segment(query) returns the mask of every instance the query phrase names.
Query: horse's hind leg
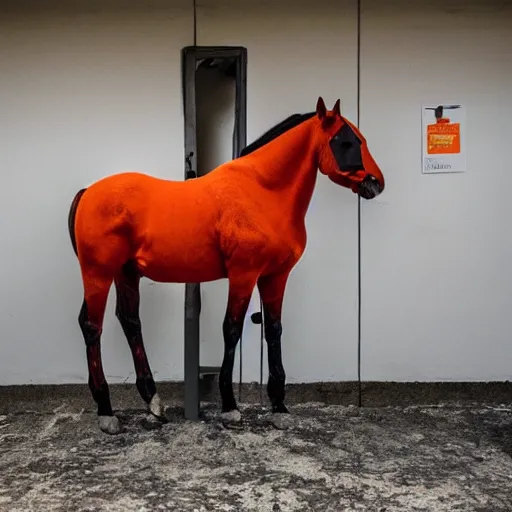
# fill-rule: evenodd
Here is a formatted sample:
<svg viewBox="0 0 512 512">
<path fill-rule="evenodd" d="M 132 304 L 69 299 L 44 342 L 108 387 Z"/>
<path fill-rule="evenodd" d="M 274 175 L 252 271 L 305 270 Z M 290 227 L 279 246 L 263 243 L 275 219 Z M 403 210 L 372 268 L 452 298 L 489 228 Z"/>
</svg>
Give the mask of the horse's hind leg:
<svg viewBox="0 0 512 512">
<path fill-rule="evenodd" d="M 140 278 L 133 264 L 129 263 L 123 266 L 122 273 L 115 278 L 116 295 L 117 299 L 116 306 L 116 314 L 130 347 L 136 374 L 136 385 L 142 399 L 148 404 L 150 412 L 158 419 L 165 421 L 164 409 L 160 400 L 146 354 L 143 342 L 141 322 L 139 312 L 140 297 L 139 288 Z"/>
<path fill-rule="evenodd" d="M 93 398 L 97 405 L 97 413 L 101 430 L 110 434 L 120 433 L 120 425 L 118 419 L 113 414 L 111 404 L 108 384 L 103 371 L 101 353 L 101 336 L 104 316 L 109 290 L 113 279 L 94 271 L 87 271 L 83 273 L 84 291 L 84 299 L 78 320 L 85 340 L 89 377 L 89 387 Z"/>
</svg>

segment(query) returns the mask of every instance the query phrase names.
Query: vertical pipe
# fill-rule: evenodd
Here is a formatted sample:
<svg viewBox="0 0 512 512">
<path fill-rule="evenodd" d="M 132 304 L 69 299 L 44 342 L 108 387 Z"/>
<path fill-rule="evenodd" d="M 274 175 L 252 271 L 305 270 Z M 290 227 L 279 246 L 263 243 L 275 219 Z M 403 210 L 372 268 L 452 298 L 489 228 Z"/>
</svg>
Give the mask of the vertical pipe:
<svg viewBox="0 0 512 512">
<path fill-rule="evenodd" d="M 358 406 L 362 407 L 361 363 L 361 328 L 362 306 L 361 265 L 361 198 L 358 194 L 357 228 L 357 232 L 358 272 Z M 360 108 L 361 86 L 361 0 L 357 0 L 357 126 L 360 127 Z"/>
<path fill-rule="evenodd" d="M 184 359 L 184 400 L 185 418 L 194 421 L 198 420 L 200 399 L 199 387 L 200 345 L 200 329 L 199 318 L 201 305 L 200 288 L 200 283 L 186 283 L 185 288 Z M 190 162 L 192 166 L 197 154 L 196 139 L 196 105 L 195 100 L 196 42 L 196 9 L 195 0 L 193 0 L 193 26 L 194 52 L 185 52 L 184 59 L 185 72 L 184 77 L 184 103 L 186 157 L 191 152 Z M 187 179 L 187 172 L 184 177 Z"/>
</svg>

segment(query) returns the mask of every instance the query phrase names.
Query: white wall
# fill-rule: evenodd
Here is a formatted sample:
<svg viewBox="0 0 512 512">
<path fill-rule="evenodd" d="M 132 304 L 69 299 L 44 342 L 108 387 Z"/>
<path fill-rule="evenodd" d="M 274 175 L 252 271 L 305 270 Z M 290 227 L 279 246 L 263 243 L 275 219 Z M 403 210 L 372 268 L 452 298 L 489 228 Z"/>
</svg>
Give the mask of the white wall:
<svg viewBox="0 0 512 512">
<path fill-rule="evenodd" d="M 197 45 L 243 45 L 248 52 L 247 102 L 248 142 L 252 141 L 273 125 L 293 113 L 314 111 L 318 96 L 323 95 L 329 109 L 340 96 L 344 114 L 355 121 L 357 91 L 356 58 L 357 30 L 355 1 L 324 0 L 315 2 L 283 0 L 276 2 L 253 0 L 199 0 L 197 22 Z M 307 219 L 309 238 L 305 255 L 292 274 L 286 296 L 283 315 L 283 359 L 288 382 L 301 382 L 325 380 L 350 380 L 356 378 L 357 302 L 356 198 L 350 191 L 337 187 L 320 175 Z M 260 328 L 247 318 L 244 333 L 243 360 L 243 381 L 259 381 Z M 259 298 L 256 291 L 248 315 L 259 309 Z M 264 382 L 267 380 L 266 351 L 264 361 Z M 219 315 L 219 328 L 223 318 Z"/>
<path fill-rule="evenodd" d="M 362 18 L 362 99 L 361 126 L 387 178 L 387 189 L 381 197 L 363 206 L 363 378 L 383 380 L 499 380 L 512 378 L 512 345 L 510 331 L 512 304 L 512 236 L 509 229 L 512 207 L 509 196 L 512 183 L 509 149 L 512 133 L 510 121 L 512 117 L 512 3 L 496 1 L 396 1 L 364 0 Z M 462 102 L 467 108 L 467 170 L 465 174 L 421 175 L 421 103 Z"/>
<path fill-rule="evenodd" d="M 181 48 L 192 43 L 192 14 L 189 2 L 175 0 L 172 7 L 160 8 L 157 2 L 77 2 L 64 8 L 54 1 L 39 8 L 22 1 L 3 4 L 0 19 L 0 168 L 2 175 L 0 210 L 1 265 L 0 320 L 2 339 L 0 346 L 0 384 L 87 382 L 87 372 L 84 343 L 76 320 L 82 301 L 82 288 L 78 264 L 71 247 L 67 230 L 67 213 L 71 200 L 78 189 L 107 174 L 133 169 L 168 178 L 183 179 L 184 165 L 180 56 Z M 149 359 L 156 378 L 181 378 L 183 370 L 183 285 L 155 285 L 145 280 L 142 286 L 141 315 Z M 135 381 L 129 348 L 114 314 L 114 292 L 113 288 L 106 316 L 103 344 L 105 371 L 109 382 Z"/>
<path fill-rule="evenodd" d="M 507 222 L 511 212 L 507 195 L 512 179 L 504 150 L 511 139 L 511 10 L 502 1 L 394 1 L 364 0 L 362 18 L 362 130 L 386 177 L 388 186 L 381 198 L 363 204 L 363 377 L 368 380 L 511 379 L 512 351 L 508 327 L 511 253 Z M 5 0 L 0 7 L 0 171 L 4 179 L 0 191 L 0 237 L 2 244 L 0 307 L 0 384 L 86 382 L 87 374 L 84 345 L 77 321 L 82 292 L 79 270 L 67 233 L 67 212 L 75 191 L 102 176 L 130 168 L 173 179 L 183 179 L 183 132 L 180 49 L 193 42 L 191 1 L 179 0 L 120 1 L 50 0 L 42 6 L 34 0 Z M 248 48 L 248 142 L 291 113 L 313 110 L 319 94 L 331 105 L 340 96 L 344 115 L 356 121 L 356 0 L 272 1 L 198 0 L 197 36 L 199 45 L 242 45 Z M 320 176 L 307 219 L 309 238 L 307 251 L 292 275 L 284 307 L 283 354 L 289 382 L 356 379 L 357 304 L 356 197 L 349 191 L 339 188 Z M 143 281 L 141 306 L 144 335 L 151 365 L 158 380 L 183 378 L 183 286 Z M 422 176 L 420 166 L 420 107 L 422 102 L 463 102 L 468 108 L 468 167 L 466 175 Z M 114 314 L 112 292 L 105 322 L 103 350 L 106 375 L 110 382 L 135 381 L 130 353 Z M 224 308 L 220 301 L 203 317 L 203 346 L 211 336 L 216 348 L 203 349 L 202 364 L 219 364 L 222 357 L 221 325 Z M 247 320 L 244 336 L 244 381 L 259 379 L 259 327 Z M 259 308 L 257 292 L 248 314 Z M 207 290 L 205 304 L 214 298 Z"/>
</svg>

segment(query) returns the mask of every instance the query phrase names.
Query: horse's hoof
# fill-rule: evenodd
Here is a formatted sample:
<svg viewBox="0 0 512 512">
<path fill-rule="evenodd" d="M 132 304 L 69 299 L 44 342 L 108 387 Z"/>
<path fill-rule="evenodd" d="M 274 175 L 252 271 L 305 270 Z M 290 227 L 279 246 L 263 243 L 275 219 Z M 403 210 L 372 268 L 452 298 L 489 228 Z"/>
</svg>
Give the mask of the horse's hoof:
<svg viewBox="0 0 512 512">
<path fill-rule="evenodd" d="M 99 425 L 100 429 L 105 433 L 114 435 L 121 432 L 121 428 L 119 420 L 116 416 L 98 416 Z"/>
<path fill-rule="evenodd" d="M 147 430 L 153 430 L 158 429 L 162 427 L 163 420 L 162 420 L 151 413 L 146 415 L 146 416 L 142 421 L 142 427 Z"/>
<path fill-rule="evenodd" d="M 149 410 L 151 414 L 155 418 L 162 423 L 167 423 L 168 421 L 166 414 L 165 409 L 157 392 L 153 397 L 149 404 Z M 149 422 L 149 416 L 148 419 Z"/>
<path fill-rule="evenodd" d="M 228 424 L 239 424 L 241 421 L 241 414 L 239 410 L 235 409 L 228 412 L 225 412 L 221 413 L 221 419 L 223 423 Z"/>
<path fill-rule="evenodd" d="M 289 413 L 274 413 L 271 418 L 271 422 L 274 427 L 280 430 L 284 430 L 288 429 L 292 427 L 294 423 L 293 418 Z"/>
</svg>

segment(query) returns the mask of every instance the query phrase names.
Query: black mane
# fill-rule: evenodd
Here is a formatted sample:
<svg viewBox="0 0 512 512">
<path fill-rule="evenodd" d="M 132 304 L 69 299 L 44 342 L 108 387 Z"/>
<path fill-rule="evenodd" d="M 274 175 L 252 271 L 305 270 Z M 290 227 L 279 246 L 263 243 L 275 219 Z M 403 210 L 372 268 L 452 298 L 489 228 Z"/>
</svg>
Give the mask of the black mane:
<svg viewBox="0 0 512 512">
<path fill-rule="evenodd" d="M 253 152 L 263 146 L 275 139 L 284 133 L 305 121 L 313 117 L 317 112 L 308 112 L 310 113 L 298 114 L 293 114 L 274 126 L 249 145 L 242 149 L 240 156 L 241 157 Z"/>
</svg>

